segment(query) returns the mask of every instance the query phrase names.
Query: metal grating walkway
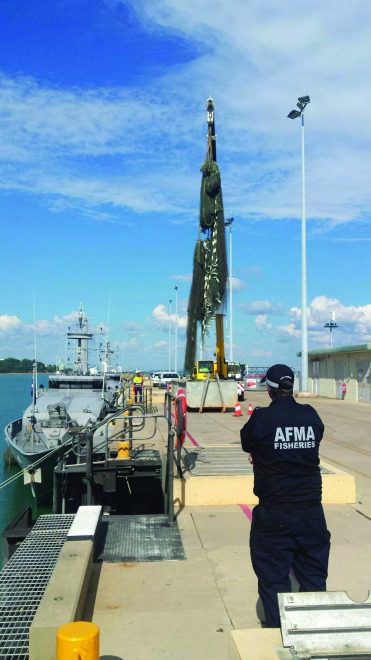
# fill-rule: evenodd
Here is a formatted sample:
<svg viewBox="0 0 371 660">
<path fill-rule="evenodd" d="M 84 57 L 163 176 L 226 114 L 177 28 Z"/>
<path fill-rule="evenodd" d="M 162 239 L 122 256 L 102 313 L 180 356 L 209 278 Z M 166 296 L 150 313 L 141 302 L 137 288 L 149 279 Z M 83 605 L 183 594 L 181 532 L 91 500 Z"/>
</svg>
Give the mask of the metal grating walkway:
<svg viewBox="0 0 371 660">
<path fill-rule="evenodd" d="M 101 522 L 98 532 L 95 561 L 104 561 L 113 563 L 126 562 L 143 562 L 186 559 L 180 534 L 177 524 L 170 526 L 167 515 L 121 515 L 104 518 Z"/>
<path fill-rule="evenodd" d="M 29 629 L 39 604 L 46 588 L 74 517 L 74 513 L 64 515 L 43 515 L 38 519 L 30 533 L 18 548 L 0 572 L 0 660 L 28 660 L 29 655 L 28 650 Z"/>
<path fill-rule="evenodd" d="M 248 461 L 247 454 L 243 452 L 239 446 L 229 446 L 227 447 L 202 447 L 188 450 L 182 454 L 185 467 L 193 476 L 210 476 L 233 475 L 253 475 L 253 465 Z M 331 472 L 326 468 L 320 467 L 321 474 L 330 474 Z"/>
<path fill-rule="evenodd" d="M 185 458 L 183 454 L 183 459 L 186 466 L 194 476 L 235 475 L 253 475 L 253 467 L 249 462 L 247 456 L 239 446 L 229 446 L 227 447 L 201 447 L 188 452 Z"/>
</svg>

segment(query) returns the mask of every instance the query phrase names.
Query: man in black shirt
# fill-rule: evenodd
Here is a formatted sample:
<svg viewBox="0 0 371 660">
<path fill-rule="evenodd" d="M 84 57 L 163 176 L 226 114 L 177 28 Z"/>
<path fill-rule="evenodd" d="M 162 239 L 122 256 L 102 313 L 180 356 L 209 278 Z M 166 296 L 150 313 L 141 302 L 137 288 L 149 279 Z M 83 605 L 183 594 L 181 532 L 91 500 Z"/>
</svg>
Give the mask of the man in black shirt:
<svg viewBox="0 0 371 660">
<path fill-rule="evenodd" d="M 242 449 L 250 454 L 254 471 L 254 492 L 260 503 L 254 508 L 250 536 L 250 549 L 252 565 L 258 578 L 258 590 L 264 606 L 267 627 L 280 627 L 280 621 L 277 594 L 291 592 L 291 585 L 289 575 L 292 570 L 300 586 L 300 591 L 325 591 L 330 544 L 330 534 L 327 528 L 321 502 L 322 486 L 319 465 L 319 446 L 325 427 L 313 406 L 298 404 L 293 397 L 294 373 L 287 365 L 277 364 L 268 369 L 265 380 L 271 401 L 269 407 L 256 408 L 248 421 L 241 430 Z"/>
</svg>

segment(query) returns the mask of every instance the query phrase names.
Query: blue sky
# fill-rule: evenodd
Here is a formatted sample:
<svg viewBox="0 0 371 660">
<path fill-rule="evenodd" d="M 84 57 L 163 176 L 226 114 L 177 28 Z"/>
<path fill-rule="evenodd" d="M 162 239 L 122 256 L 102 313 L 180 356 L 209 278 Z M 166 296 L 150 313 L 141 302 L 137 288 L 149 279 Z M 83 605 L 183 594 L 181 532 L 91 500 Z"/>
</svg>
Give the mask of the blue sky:
<svg viewBox="0 0 371 660">
<path fill-rule="evenodd" d="M 186 4 L 175 0 L 2 0 L 0 7 L 0 184 L 1 254 L 0 357 L 33 357 L 34 299 L 38 359 L 52 362 L 64 349 L 66 328 L 82 302 L 93 329 L 105 326 L 125 368 L 161 369 L 169 366 L 169 326 L 172 338 L 171 367 L 175 367 L 175 285 L 178 289 L 178 369 L 183 364 L 186 317 L 194 244 L 198 234 L 199 170 L 206 151 L 206 97 L 215 99 L 218 159 L 221 172 L 226 217 L 233 217 L 233 357 L 254 366 L 280 361 L 299 367 L 300 333 L 300 122 L 286 119 L 298 96 L 309 94 L 312 100 L 306 111 L 306 166 L 309 334 L 309 349 L 329 345 L 329 333 L 323 326 L 335 312 L 334 345 L 371 342 L 370 144 L 371 66 L 369 32 L 371 5 L 360 0 L 349 3 L 324 0 L 290 3 L 267 0 L 187 0 Z M 212 332 L 204 352 L 213 355 Z M 229 332 L 227 319 L 226 352 L 229 356 Z"/>
</svg>

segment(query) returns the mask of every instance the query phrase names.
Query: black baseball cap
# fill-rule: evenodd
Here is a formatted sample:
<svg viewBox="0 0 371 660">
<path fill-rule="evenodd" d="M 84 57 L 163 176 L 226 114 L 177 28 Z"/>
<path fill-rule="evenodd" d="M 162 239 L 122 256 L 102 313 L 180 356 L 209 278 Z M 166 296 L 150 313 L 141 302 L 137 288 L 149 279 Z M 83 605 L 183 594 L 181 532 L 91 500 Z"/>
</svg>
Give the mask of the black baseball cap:
<svg viewBox="0 0 371 660">
<path fill-rule="evenodd" d="M 265 376 L 261 379 L 260 383 L 265 383 L 273 388 L 277 388 L 284 389 L 288 390 L 293 388 L 294 382 L 294 374 L 290 367 L 286 365 L 282 364 L 275 364 L 269 368 Z"/>
</svg>

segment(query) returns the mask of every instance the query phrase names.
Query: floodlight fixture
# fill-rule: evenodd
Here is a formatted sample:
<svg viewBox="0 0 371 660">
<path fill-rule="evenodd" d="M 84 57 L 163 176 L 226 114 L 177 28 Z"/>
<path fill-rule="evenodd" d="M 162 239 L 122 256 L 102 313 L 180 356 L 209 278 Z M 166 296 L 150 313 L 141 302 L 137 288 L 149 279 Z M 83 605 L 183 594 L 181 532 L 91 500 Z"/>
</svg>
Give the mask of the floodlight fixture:
<svg viewBox="0 0 371 660">
<path fill-rule="evenodd" d="M 288 118 L 293 119 L 294 119 L 300 116 L 301 114 L 302 113 L 296 110 L 292 110 L 288 115 Z"/>
<path fill-rule="evenodd" d="M 333 344 L 332 339 L 332 331 L 339 326 L 337 324 L 334 320 L 330 320 L 330 321 L 323 325 L 324 328 L 328 328 L 330 333 L 330 348 L 332 349 Z"/>
<path fill-rule="evenodd" d="M 307 104 L 310 103 L 310 97 L 308 96 L 303 96 L 298 98 L 297 106 L 300 110 L 293 110 L 288 114 L 288 118 L 293 119 L 294 119 L 301 116 L 305 109 Z"/>
<path fill-rule="evenodd" d="M 339 327 L 338 326 L 335 321 L 331 320 L 332 321 L 327 322 L 323 327 L 331 329 L 335 328 Z"/>
</svg>

